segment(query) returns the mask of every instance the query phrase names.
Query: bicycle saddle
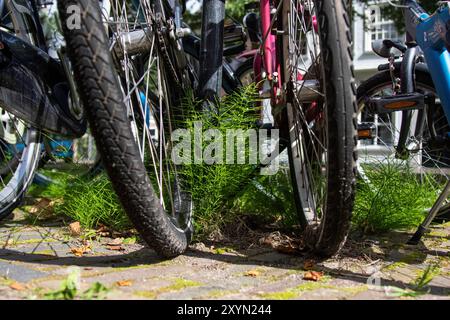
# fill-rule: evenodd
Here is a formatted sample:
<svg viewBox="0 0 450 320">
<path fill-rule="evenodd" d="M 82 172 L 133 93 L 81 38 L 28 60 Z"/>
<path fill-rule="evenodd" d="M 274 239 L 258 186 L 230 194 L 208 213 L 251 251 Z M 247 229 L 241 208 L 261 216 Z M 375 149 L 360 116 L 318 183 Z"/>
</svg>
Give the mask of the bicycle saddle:
<svg viewBox="0 0 450 320">
<path fill-rule="evenodd" d="M 398 55 L 394 53 L 396 48 L 400 53 L 406 53 L 407 47 L 403 42 L 398 40 L 385 39 L 383 40 L 376 40 L 372 42 L 372 50 L 378 55 L 383 58 L 388 58 L 393 54 Z"/>
</svg>

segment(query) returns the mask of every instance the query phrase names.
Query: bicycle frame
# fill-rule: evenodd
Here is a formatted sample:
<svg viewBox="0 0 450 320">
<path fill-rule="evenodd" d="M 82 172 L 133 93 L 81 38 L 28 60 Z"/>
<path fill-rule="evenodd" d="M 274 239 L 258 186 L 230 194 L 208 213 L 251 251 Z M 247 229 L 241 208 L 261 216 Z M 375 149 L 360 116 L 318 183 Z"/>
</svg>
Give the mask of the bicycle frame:
<svg viewBox="0 0 450 320">
<path fill-rule="evenodd" d="M 278 100 L 280 90 L 282 87 L 281 76 L 280 78 L 281 70 L 280 56 L 277 53 L 277 45 L 276 47 L 277 36 L 272 33 L 273 24 L 270 0 L 260 0 L 260 15 L 261 19 L 262 43 L 260 51 L 256 53 L 254 61 L 254 71 L 256 83 L 260 83 L 263 80 L 267 79 L 271 85 L 271 92 L 272 104 L 276 105 L 280 103 L 279 98 Z M 263 68 L 265 73 L 263 75 Z"/>
<path fill-rule="evenodd" d="M 267 88 L 266 86 L 260 94 L 263 97 L 268 97 L 270 93 L 272 107 L 283 106 L 287 97 L 283 96 L 285 82 L 289 79 L 284 79 L 281 71 L 284 57 L 280 51 L 282 46 L 281 43 L 285 35 L 283 30 L 279 30 L 281 24 L 277 20 L 283 15 L 288 14 L 287 7 L 291 0 L 260 0 L 260 8 L 262 39 L 262 45 L 254 60 L 254 70 L 256 83 L 260 83 L 265 79 L 269 84 L 270 88 L 270 92 L 266 92 Z M 316 17 L 312 16 L 312 24 L 315 32 L 318 32 L 318 27 Z M 303 75 L 298 71 L 295 81 L 303 81 Z"/>
<path fill-rule="evenodd" d="M 436 89 L 448 121 L 450 124 L 450 53 L 447 49 L 449 46 L 447 35 L 450 31 L 450 4 L 442 4 L 439 8 L 433 15 L 429 15 L 415 0 L 404 0 L 402 4 L 410 8 L 405 9 L 405 19 L 407 34 L 407 43 L 417 43 L 423 52 Z M 415 62 L 413 58 L 412 61 L 405 61 L 401 66 L 406 70 L 413 70 Z"/>
<path fill-rule="evenodd" d="M 36 2 L 29 0 L 14 0 L 13 3 L 21 8 L 21 12 L 35 27 L 38 33 L 37 43 L 33 45 L 6 31 L 0 29 L 0 55 L 1 59 L 0 68 L 0 107 L 26 121 L 41 130 L 71 138 L 81 137 L 86 131 L 85 121 L 79 121 L 71 112 L 67 96 L 70 90 L 68 77 L 61 63 L 49 56 L 45 50 L 45 42 L 38 18 Z"/>
</svg>

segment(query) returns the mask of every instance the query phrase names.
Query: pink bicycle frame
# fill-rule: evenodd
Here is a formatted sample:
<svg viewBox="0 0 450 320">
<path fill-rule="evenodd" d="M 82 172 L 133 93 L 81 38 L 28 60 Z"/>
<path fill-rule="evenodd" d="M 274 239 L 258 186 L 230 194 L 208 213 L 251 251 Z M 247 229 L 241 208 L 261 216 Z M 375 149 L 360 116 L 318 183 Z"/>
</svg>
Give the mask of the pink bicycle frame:
<svg viewBox="0 0 450 320">
<path fill-rule="evenodd" d="M 272 24 L 270 0 L 260 0 L 260 10 L 262 33 L 263 41 L 262 48 L 256 53 L 254 61 L 254 71 L 256 83 L 262 83 L 260 82 L 267 79 L 270 83 L 272 88 L 272 104 L 279 104 L 279 92 L 282 87 L 281 72 L 281 65 L 279 61 L 279 57 L 277 56 L 276 35 L 272 34 L 272 29 L 271 31 Z M 262 75 L 263 68 L 266 74 L 265 79 L 263 79 L 263 73 Z"/>
<path fill-rule="evenodd" d="M 273 34 L 271 28 L 273 28 L 273 23 L 271 11 L 271 0 L 260 0 L 260 11 L 263 42 L 261 47 L 255 55 L 254 62 L 254 66 L 255 82 L 261 84 L 263 80 L 269 81 L 271 88 L 271 98 L 272 106 L 280 105 L 284 102 L 282 93 L 283 81 L 281 71 L 281 58 L 277 53 L 277 35 Z M 307 118 L 312 120 L 320 116 L 317 112 L 317 103 L 313 102 L 309 106 L 306 112 L 307 114 Z M 318 24 L 316 16 L 311 17 L 314 31 L 318 34 Z M 296 77 L 297 82 L 303 80 L 303 75 L 299 71 Z M 273 0 L 274 7 L 280 4 L 280 1 L 287 1 L 285 0 Z M 267 73 L 263 78 L 263 69 Z M 299 8 L 299 11 L 303 11 L 303 8 Z"/>
</svg>

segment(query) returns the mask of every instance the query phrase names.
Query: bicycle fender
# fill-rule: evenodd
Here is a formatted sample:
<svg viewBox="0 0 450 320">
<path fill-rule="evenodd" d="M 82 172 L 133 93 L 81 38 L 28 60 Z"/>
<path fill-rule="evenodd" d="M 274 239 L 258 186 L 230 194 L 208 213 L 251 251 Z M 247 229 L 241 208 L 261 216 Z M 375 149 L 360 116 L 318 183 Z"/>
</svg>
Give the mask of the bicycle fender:
<svg viewBox="0 0 450 320">
<path fill-rule="evenodd" d="M 71 138 L 81 137 L 86 131 L 87 124 L 85 119 L 77 120 L 70 111 L 69 104 L 69 98 L 70 92 L 65 75 L 58 62 L 50 57 L 47 53 L 12 35 L 0 30 L 0 107 L 19 118 L 43 131 Z"/>
</svg>

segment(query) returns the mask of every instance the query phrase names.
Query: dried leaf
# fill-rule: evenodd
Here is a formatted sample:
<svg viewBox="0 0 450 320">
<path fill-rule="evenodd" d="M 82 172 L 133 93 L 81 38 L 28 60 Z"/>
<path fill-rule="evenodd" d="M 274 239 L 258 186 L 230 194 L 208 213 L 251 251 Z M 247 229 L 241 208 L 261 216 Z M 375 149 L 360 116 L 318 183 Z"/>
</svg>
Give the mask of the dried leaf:
<svg viewBox="0 0 450 320">
<path fill-rule="evenodd" d="M 18 291 L 22 291 L 26 289 L 24 285 L 20 283 L 16 282 L 14 283 L 12 283 L 9 287 L 14 290 Z"/>
<path fill-rule="evenodd" d="M 132 285 L 132 281 L 130 280 L 124 280 L 120 281 L 117 281 L 116 284 L 121 287 L 127 287 Z"/>
<path fill-rule="evenodd" d="M 124 240 L 124 238 L 116 238 L 106 244 L 109 246 L 118 246 L 122 244 L 123 244 Z"/>
<path fill-rule="evenodd" d="M 107 237 L 111 235 L 111 232 L 109 228 L 103 225 L 101 225 L 96 231 L 99 236 L 103 237 Z"/>
<path fill-rule="evenodd" d="M 72 248 L 71 251 L 74 255 L 78 257 L 82 257 L 85 254 L 91 252 L 91 250 L 90 246 L 79 246 L 81 247 Z"/>
<path fill-rule="evenodd" d="M 125 250 L 122 246 L 118 245 L 107 245 L 107 249 L 114 251 L 123 251 Z"/>
<path fill-rule="evenodd" d="M 247 272 L 246 271 L 245 276 L 252 277 L 256 277 L 260 275 L 260 272 L 257 270 L 251 270 Z"/>
<path fill-rule="evenodd" d="M 303 280 L 314 281 L 320 281 L 323 276 L 323 272 L 311 271 L 309 272 L 308 272 L 304 275 Z"/>
<path fill-rule="evenodd" d="M 81 227 L 80 222 L 76 221 L 78 222 L 74 222 L 70 224 L 69 225 L 69 230 L 71 235 L 74 236 L 79 236 L 81 233 Z"/>
<path fill-rule="evenodd" d="M 54 213 L 54 207 L 57 203 L 59 201 L 52 200 L 47 198 L 43 198 L 36 201 L 36 203 L 27 211 L 31 214 L 39 217 L 44 219 L 53 215 Z"/>
<path fill-rule="evenodd" d="M 304 263 L 303 269 L 306 270 L 311 270 L 313 269 L 315 265 L 315 261 L 310 259 L 308 261 L 307 259 Z"/>
</svg>

